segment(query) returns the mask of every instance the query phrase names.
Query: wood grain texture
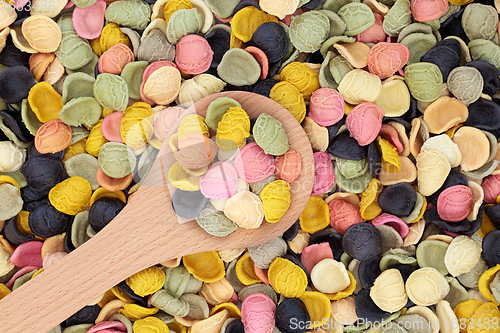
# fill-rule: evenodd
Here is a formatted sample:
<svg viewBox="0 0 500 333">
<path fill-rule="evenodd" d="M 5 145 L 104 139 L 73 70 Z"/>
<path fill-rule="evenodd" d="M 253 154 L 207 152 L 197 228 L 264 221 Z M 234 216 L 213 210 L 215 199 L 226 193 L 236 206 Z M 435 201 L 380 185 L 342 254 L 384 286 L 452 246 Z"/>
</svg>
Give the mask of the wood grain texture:
<svg viewBox="0 0 500 333">
<path fill-rule="evenodd" d="M 301 126 L 289 112 L 277 103 L 265 97 L 247 92 L 224 92 L 206 97 L 189 108 L 186 112 L 205 115 L 207 106 L 216 98 L 225 96 L 237 99 L 252 119 L 263 113 L 268 113 L 280 121 L 287 132 L 291 149 L 297 150 L 302 159 L 302 171 L 298 179 L 291 184 L 292 204 L 279 223 L 271 224 L 264 221 L 260 228 L 251 230 L 239 229 L 228 236 L 221 238 L 209 235 L 194 221 L 187 222 L 179 220 L 172 209 L 166 175 L 169 167 L 176 159 L 165 143 L 139 191 L 134 195 L 121 213 L 93 238 L 72 252 L 62 260 L 0 301 L 0 333 L 45 333 L 121 281 L 141 270 L 163 261 L 189 254 L 207 251 L 247 247 L 264 243 L 280 235 L 296 221 L 307 203 L 312 189 L 314 178 L 314 163 L 311 146 Z"/>
</svg>

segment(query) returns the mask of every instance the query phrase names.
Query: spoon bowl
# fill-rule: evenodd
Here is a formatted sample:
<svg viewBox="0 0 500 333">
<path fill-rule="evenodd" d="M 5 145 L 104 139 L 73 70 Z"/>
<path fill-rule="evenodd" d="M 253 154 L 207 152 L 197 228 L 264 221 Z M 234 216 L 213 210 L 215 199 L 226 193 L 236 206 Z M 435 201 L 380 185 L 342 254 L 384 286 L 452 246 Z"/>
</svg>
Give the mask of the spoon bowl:
<svg viewBox="0 0 500 333">
<path fill-rule="evenodd" d="M 290 184 L 291 192 L 291 205 L 278 223 L 272 224 L 264 221 L 258 229 L 239 229 L 227 236 L 218 238 L 207 233 L 195 222 L 179 218 L 172 209 L 171 194 L 175 189 L 168 183 L 167 176 L 169 168 L 175 161 L 166 139 L 142 185 L 119 214 L 95 236 L 57 263 L 4 298 L 0 302 L 0 325 L 2 332 L 11 333 L 47 332 L 114 286 L 128 277 L 146 268 L 171 259 L 202 252 L 249 247 L 265 243 L 279 236 L 296 221 L 308 202 L 314 181 L 314 163 L 312 151 L 308 138 L 300 125 L 288 110 L 266 97 L 248 92 L 235 91 L 215 94 L 204 98 L 187 109 L 186 114 L 197 113 L 205 117 L 208 105 L 218 97 L 230 97 L 238 101 L 251 119 L 256 118 L 262 113 L 267 113 L 280 121 L 287 134 L 290 146 L 301 156 L 302 169 L 298 178 Z"/>
</svg>

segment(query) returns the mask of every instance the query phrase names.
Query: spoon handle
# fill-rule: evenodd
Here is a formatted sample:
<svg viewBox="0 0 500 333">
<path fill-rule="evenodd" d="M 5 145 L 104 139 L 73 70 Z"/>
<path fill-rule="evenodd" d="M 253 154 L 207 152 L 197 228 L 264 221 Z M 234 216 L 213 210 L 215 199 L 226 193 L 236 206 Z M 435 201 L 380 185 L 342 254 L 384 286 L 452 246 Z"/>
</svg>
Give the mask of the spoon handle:
<svg viewBox="0 0 500 333">
<path fill-rule="evenodd" d="M 0 331 L 7 333 L 36 333 L 47 332 L 126 278 L 163 260 L 174 258 L 179 255 L 181 246 L 174 241 L 168 242 L 176 231 L 172 232 L 172 226 L 178 223 L 176 217 L 171 208 L 169 196 L 164 193 L 169 191 L 159 187 L 144 187 L 116 218 L 96 235 L 51 267 L 20 287 L 0 301 Z M 172 245 L 167 252 L 164 247 L 168 244 Z"/>
<path fill-rule="evenodd" d="M 143 268 L 138 260 L 142 252 L 135 252 L 131 247 L 127 247 L 120 234 L 104 233 L 99 233 L 93 239 L 72 252 L 59 262 L 11 293 L 0 301 L 0 325 L 2 332 L 14 333 L 47 332 L 101 295 L 103 290 L 108 290 L 125 278 Z M 127 265 L 116 265 L 123 260 L 127 260 Z"/>
</svg>

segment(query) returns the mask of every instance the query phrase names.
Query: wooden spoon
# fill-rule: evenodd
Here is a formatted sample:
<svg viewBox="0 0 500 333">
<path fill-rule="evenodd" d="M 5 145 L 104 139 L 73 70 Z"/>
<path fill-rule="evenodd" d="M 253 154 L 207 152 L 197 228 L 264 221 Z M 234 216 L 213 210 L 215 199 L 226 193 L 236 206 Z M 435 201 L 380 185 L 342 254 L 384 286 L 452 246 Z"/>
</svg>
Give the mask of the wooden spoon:
<svg viewBox="0 0 500 333">
<path fill-rule="evenodd" d="M 42 333 L 47 332 L 114 286 L 128 277 L 146 268 L 167 260 L 195 253 L 217 250 L 244 248 L 268 242 L 282 234 L 297 220 L 307 203 L 311 193 L 314 177 L 314 163 L 311 147 L 307 137 L 300 125 L 288 111 L 277 103 L 263 96 L 246 92 L 224 92 L 206 97 L 189 108 L 186 112 L 197 113 L 204 116 L 208 105 L 216 98 L 226 96 L 236 99 L 251 118 L 256 118 L 262 113 L 270 114 L 281 122 L 287 134 L 291 148 L 298 152 L 302 159 L 302 170 L 300 176 L 291 185 L 291 205 L 281 220 L 275 224 L 265 222 L 257 229 L 239 229 L 227 236 L 222 238 L 209 235 L 194 221 L 183 223 L 174 212 L 171 205 L 170 191 L 167 186 L 167 171 L 175 160 L 165 141 L 144 183 L 122 211 L 99 233 L 59 262 L 20 287 L 0 301 L 0 331 L 7 333 Z"/>
</svg>

